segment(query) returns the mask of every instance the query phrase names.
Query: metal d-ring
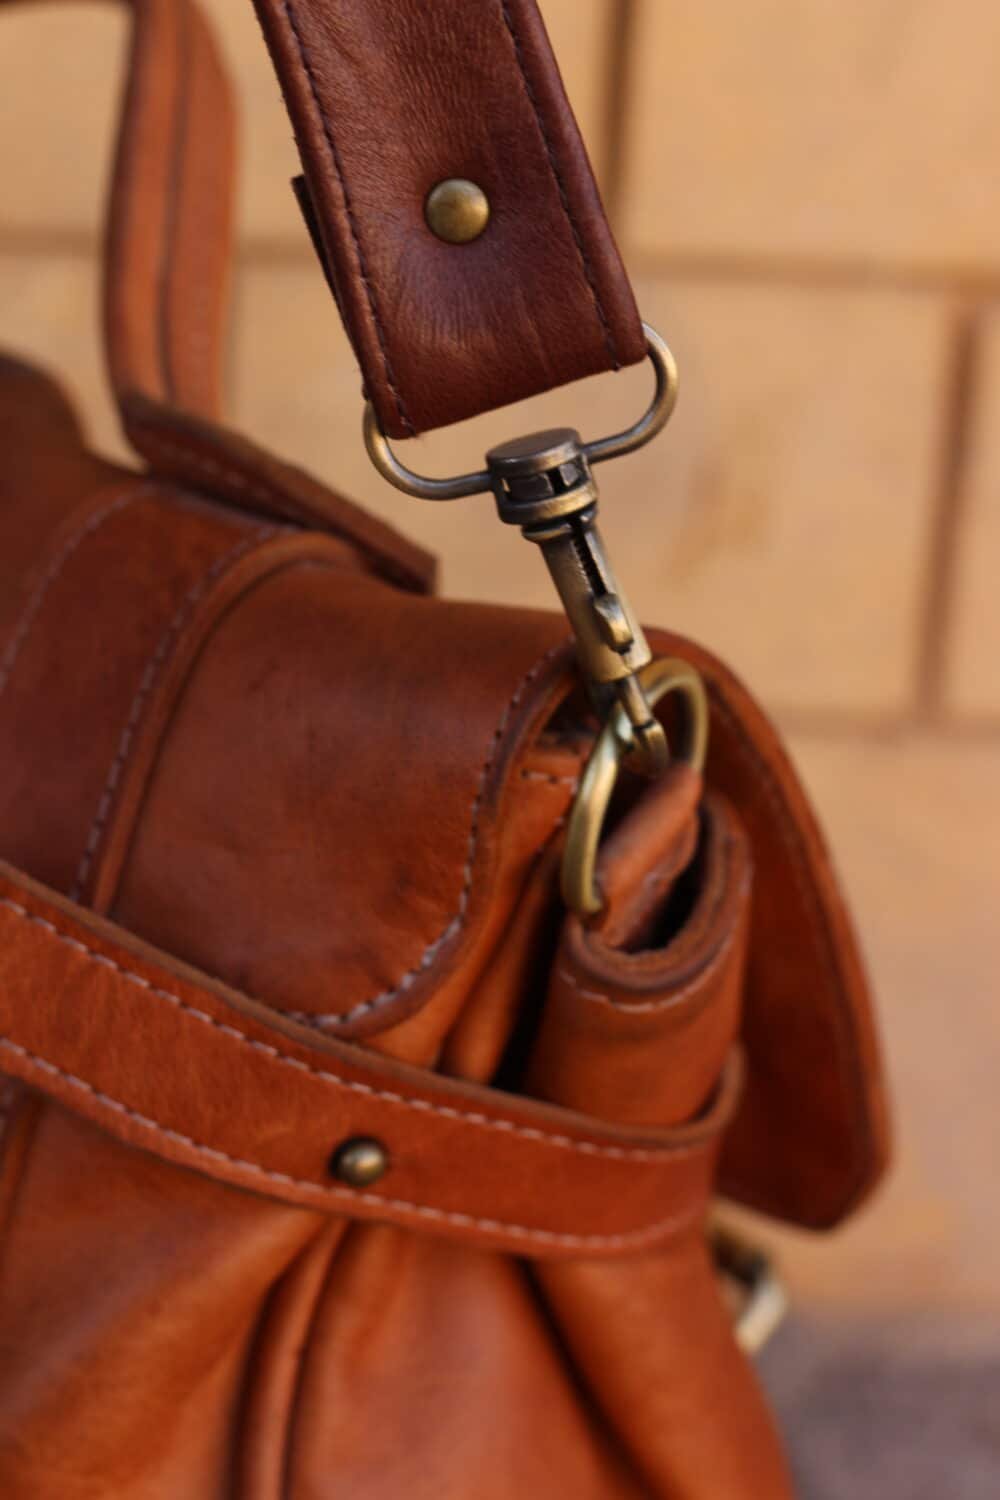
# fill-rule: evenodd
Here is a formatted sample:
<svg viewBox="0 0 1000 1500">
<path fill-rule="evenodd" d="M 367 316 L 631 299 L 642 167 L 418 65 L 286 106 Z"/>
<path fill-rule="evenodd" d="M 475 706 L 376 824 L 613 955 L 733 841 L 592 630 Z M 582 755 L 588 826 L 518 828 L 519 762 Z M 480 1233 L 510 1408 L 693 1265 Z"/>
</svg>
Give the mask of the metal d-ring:
<svg viewBox="0 0 1000 1500">
<path fill-rule="evenodd" d="M 595 877 L 597 855 L 605 818 L 623 761 L 634 748 L 633 728 L 622 706 L 616 706 L 598 736 L 582 776 L 568 822 L 561 877 L 562 895 L 567 906 L 582 916 L 593 916 L 602 909 L 604 902 Z M 650 706 L 672 691 L 684 696 L 686 707 L 684 738 L 679 757 L 700 773 L 703 769 L 707 751 L 709 716 L 707 695 L 700 675 L 689 663 L 677 658 L 657 658 L 636 675 Z"/>
<path fill-rule="evenodd" d="M 583 452 L 591 465 L 632 452 L 647 443 L 664 428 L 676 404 L 678 385 L 677 367 L 668 345 L 653 328 L 643 323 L 647 352 L 655 373 L 655 389 L 651 403 L 641 418 L 622 433 L 582 444 Z M 487 469 L 443 479 L 435 479 L 417 474 L 398 459 L 380 426 L 371 402 L 364 408 L 363 431 L 366 449 L 374 466 L 387 481 L 405 493 L 425 500 L 448 501 L 490 491 L 493 487 L 493 477 Z"/>
</svg>

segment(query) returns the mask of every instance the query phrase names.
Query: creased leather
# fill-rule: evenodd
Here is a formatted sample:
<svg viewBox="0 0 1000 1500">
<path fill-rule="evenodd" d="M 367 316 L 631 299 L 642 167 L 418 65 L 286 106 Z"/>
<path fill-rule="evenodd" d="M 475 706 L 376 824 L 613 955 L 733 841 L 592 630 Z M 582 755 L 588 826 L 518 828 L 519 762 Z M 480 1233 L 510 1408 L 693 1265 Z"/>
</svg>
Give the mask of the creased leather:
<svg viewBox="0 0 1000 1500">
<path fill-rule="evenodd" d="M 51 415 L 37 430 L 58 476 L 46 540 L 27 542 L 19 487 L 6 491 L 0 524 L 32 567 L 5 587 L 7 685 L 0 701 L 1 829 L 23 865 L 70 890 L 110 785 L 84 893 L 119 924 L 259 998 L 253 1005 L 204 980 L 181 998 L 248 1037 L 246 1045 L 130 981 L 124 1008 L 100 963 L 94 991 L 80 950 L 61 944 L 77 978 L 45 956 L 39 978 L 7 937 L 2 1001 L 25 1047 L 51 1067 L 25 1062 L 0 1170 L 0 1481 L 15 1500 L 87 1497 L 302 1500 L 342 1490 L 379 1500 L 419 1473 L 437 1495 L 508 1495 L 673 1496 L 786 1497 L 787 1480 L 768 1416 L 732 1337 L 701 1237 L 710 1173 L 685 1188 L 692 1228 L 675 1227 L 663 1252 L 614 1256 L 456 1224 L 441 1234 L 424 1217 L 369 1201 L 343 1216 L 329 1200 L 328 1150 L 347 1132 L 373 1128 L 364 1094 L 349 1115 L 274 1082 L 272 1048 L 306 1063 L 335 1054 L 337 1034 L 363 1042 L 362 1068 L 406 1076 L 416 1091 L 536 1129 L 550 1099 L 586 1145 L 653 1147 L 698 1127 L 735 1036 L 743 1038 L 749 1085 L 782 1134 L 780 1163 L 759 1159 L 744 1105 L 724 1139 L 724 1159 L 750 1168 L 735 1189 L 809 1221 L 842 1214 L 873 1183 L 885 1148 L 866 997 L 840 902 L 797 782 L 758 710 L 720 665 L 672 635 L 653 635 L 658 649 L 691 656 L 706 673 L 713 705 L 713 795 L 699 833 L 696 782 L 682 770 L 665 779 L 612 836 L 599 872 L 611 906 L 593 930 L 569 923 L 552 955 L 560 833 L 591 730 L 566 705 L 574 684 L 564 625 L 553 617 L 441 603 L 389 585 L 354 546 L 255 519 L 70 457 L 77 434 L 47 387 L 12 372 L 9 400 Z M 483 1147 L 479 1125 L 468 1159 L 448 1140 L 455 1175 L 433 1199 L 419 1133 L 391 1134 L 410 1202 L 572 1236 L 642 1228 L 671 1192 L 632 1176 L 561 1174 L 534 1138 L 528 1170 Z M 141 941 L 109 930 L 17 877 L 9 898 L 111 957 L 122 942 L 153 982 Z M 509 1096 L 483 1090 L 524 1028 L 531 1061 Z M 195 1143 L 313 1184 L 304 1191 L 237 1171 L 183 1144 Z M 676 885 L 695 877 L 696 899 L 672 928 Z M 793 1034 L 810 1071 L 772 1065 Z M 65 798 L 55 818 L 32 773 L 49 757 L 44 784 Z M 394 1443 L 364 1441 L 376 1413 L 394 1424 Z M 227 1070 L 230 1047 L 254 1059 L 249 1075 Z M 747 919 L 748 840 L 758 867 Z M 166 992 L 191 982 L 173 958 Z M 131 1392 L 106 1420 L 107 1389 Z M 175 1132 L 165 1144 L 136 1114 Z M 818 1055 L 833 1026 L 845 1040 Z M 222 1057 L 200 1048 L 218 1030 Z"/>
<path fill-rule="evenodd" d="M 567 811 L 583 745 L 546 740 L 544 726 L 574 684 L 564 625 L 554 616 L 431 601 L 371 577 L 355 553 L 330 539 L 278 532 L 144 485 L 99 494 L 67 519 L 20 593 L 11 628 L 17 648 L 0 700 L 1 808 L 6 854 L 49 885 L 81 895 L 156 945 L 322 1030 L 407 1044 L 430 1026 L 430 1011 L 455 1018 L 491 965 L 536 860 Z M 813 1226 L 837 1221 L 862 1199 L 882 1169 L 887 1146 L 872 1023 L 855 944 L 814 820 L 776 738 L 745 691 L 718 662 L 676 637 L 654 632 L 657 650 L 691 657 L 705 674 L 713 704 L 712 779 L 737 803 L 760 851 L 744 1028 L 748 1080 L 740 1130 L 727 1136 L 722 1172 L 727 1191 L 769 1211 Z M 85 723 L 71 767 L 65 762 L 66 725 Z M 66 637 L 63 622 L 78 611 L 86 627 Z M 82 538 L 64 562 L 67 539 Z"/>
<path fill-rule="evenodd" d="M 534 0 L 425 0 L 417 7 L 408 0 L 257 0 L 257 8 L 294 127 L 329 276 L 382 427 L 392 437 L 412 436 L 591 374 L 639 362 L 646 351 L 639 317 Z M 424 221 L 424 201 L 435 184 L 449 177 L 468 177 L 484 189 L 493 210 L 487 230 L 472 243 L 453 245 L 438 240 Z"/>
<path fill-rule="evenodd" d="M 284 1200 L 456 1237 L 462 1242 L 528 1250 L 533 1254 L 625 1253 L 676 1234 L 697 1218 L 708 1193 L 721 1131 L 731 1114 L 740 1082 L 736 1059 L 723 1071 L 717 1095 L 688 1127 L 667 1134 L 592 1129 L 585 1116 L 549 1111 L 494 1091 L 470 1090 L 387 1061 L 377 1064 L 365 1050 L 270 1020 L 265 1009 L 175 965 L 0 864 L 0 1059 L 3 1067 L 121 1139 L 226 1181 Z M 363 1192 L 336 1181 L 329 1164 L 337 1144 L 363 1134 L 377 1137 L 390 1155 L 385 1182 Z M 540 1175 L 550 1184 L 544 1205 L 533 1188 Z M 68 1021 L 64 1005 L 71 994 L 75 1011 Z"/>
<path fill-rule="evenodd" d="M 702 806 L 699 888 L 682 926 L 669 941 L 649 941 L 645 931 L 652 887 L 662 903 L 684 867 L 699 817 L 692 803 L 697 779 L 684 769 L 666 776 L 653 793 L 654 805 L 639 804 L 609 840 L 597 869 L 609 906 L 600 925 L 589 929 L 570 916 L 552 967 L 550 991 L 526 1083 L 532 1094 L 569 1103 L 587 1100 L 589 1109 L 605 1118 L 641 1124 L 688 1118 L 712 1091 L 719 1067 L 739 1029 L 752 876 L 750 850 L 738 821 L 727 804 L 710 794 Z M 738 1349 L 718 1293 L 702 1227 L 693 1225 L 662 1250 L 639 1256 L 622 1270 L 605 1261 L 578 1260 L 559 1268 L 536 1264 L 534 1275 L 592 1397 L 611 1422 L 652 1494 L 726 1496 L 728 1500 L 782 1500 L 791 1492 L 787 1471 L 754 1377 Z M 650 821 L 660 823 L 661 847 L 647 834 Z"/>
<path fill-rule="evenodd" d="M 177 477 L 189 491 L 205 493 L 239 510 L 328 530 L 354 544 L 384 575 L 407 588 L 426 589 L 433 585 L 434 559 L 389 526 L 218 424 L 221 368 L 224 356 L 231 246 L 234 151 L 232 96 L 211 30 L 193 0 L 130 0 L 133 24 L 105 228 L 103 327 L 106 364 L 124 432 L 136 451 L 164 475 Z M 39 396 L 40 410 L 65 399 Z"/>
<path fill-rule="evenodd" d="M 788 1500 L 789 1478 L 755 1379 L 736 1348 L 703 1235 L 718 1155 L 724 1190 L 801 1224 L 836 1223 L 871 1190 L 885 1164 L 885 1105 L 870 1003 L 851 928 L 815 821 L 772 728 L 726 668 L 686 641 L 654 632 L 654 648 L 697 663 L 713 707 L 706 790 L 682 767 L 631 798 L 600 857 L 607 911 L 587 926 L 561 912 L 557 877 L 566 815 L 595 727 L 577 687 L 565 623 L 549 616 L 433 601 L 427 557 L 290 467 L 214 424 L 215 368 L 228 201 L 207 149 L 220 71 L 186 0 L 147 0 L 138 17 L 111 232 L 108 351 L 125 427 L 152 469 L 141 475 L 90 457 L 63 395 L 40 374 L 0 361 L 0 861 L 0 948 L 0 1492 L 14 1500 L 309 1500 L 573 1495 L 581 1500 Z M 389 307 L 395 357 L 421 420 L 639 354 L 637 321 L 532 4 L 333 7 L 294 0 L 321 47 L 320 105 L 399 64 L 399 23 L 411 25 L 413 77 L 365 141 L 349 114 L 343 182 L 409 187 L 380 227 L 365 201 L 356 228 L 387 257 L 375 287 L 332 268 L 364 363 L 373 357 L 363 301 Z M 449 283 L 502 299 L 504 319 L 457 317 L 440 338 L 424 240 L 397 237 L 416 211 L 417 178 L 409 170 L 398 110 L 418 104 L 428 140 L 448 149 L 471 110 L 483 171 L 495 146 L 481 130 L 483 99 L 500 86 L 499 132 L 520 167 L 500 187 L 494 235 Z M 346 1134 L 378 1133 L 390 1150 L 384 1180 L 349 1193 L 330 1173 L 330 1154 Z M 480 28 L 495 54 L 445 110 L 427 71 Z M 326 166 L 309 179 L 331 263 L 345 225 Z M 536 241 L 503 195 L 519 182 L 537 196 Z M 384 126 L 398 145 L 381 178 L 364 156 Z M 365 35 L 387 43 L 385 57 L 328 48 Z M 486 374 L 461 359 L 487 340 L 497 356 Z M 322 128 L 331 120 L 298 115 L 299 142 Z"/>
</svg>

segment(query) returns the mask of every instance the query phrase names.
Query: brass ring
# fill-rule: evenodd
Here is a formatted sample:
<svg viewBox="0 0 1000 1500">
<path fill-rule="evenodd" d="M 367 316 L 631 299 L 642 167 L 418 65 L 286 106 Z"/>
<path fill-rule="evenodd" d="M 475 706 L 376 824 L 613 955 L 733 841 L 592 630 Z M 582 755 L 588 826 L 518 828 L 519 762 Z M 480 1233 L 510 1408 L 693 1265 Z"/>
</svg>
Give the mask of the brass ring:
<svg viewBox="0 0 1000 1500">
<path fill-rule="evenodd" d="M 618 704 L 601 730 L 582 776 L 568 822 L 560 885 L 566 906 L 583 917 L 597 914 L 604 904 L 595 876 L 597 855 L 605 819 L 622 763 L 634 747 L 631 724 L 623 708 Z M 700 773 L 703 769 L 707 752 L 709 713 L 707 694 L 699 673 L 689 663 L 677 658 L 658 658 L 647 665 L 637 676 L 651 707 L 671 691 L 683 694 L 687 709 L 683 746 L 679 757 Z"/>
<path fill-rule="evenodd" d="M 648 356 L 654 368 L 655 386 L 653 398 L 642 417 L 622 433 L 582 444 L 589 463 L 602 462 L 635 450 L 654 438 L 666 424 L 676 403 L 679 377 L 673 355 L 663 338 L 647 324 L 643 324 Z M 439 479 L 423 476 L 410 469 L 399 460 L 380 426 L 373 405 L 367 402 L 363 414 L 363 433 L 366 450 L 375 468 L 394 487 L 412 496 L 430 501 L 448 501 L 490 491 L 493 486 L 492 476 L 487 469 L 448 478 Z"/>
</svg>

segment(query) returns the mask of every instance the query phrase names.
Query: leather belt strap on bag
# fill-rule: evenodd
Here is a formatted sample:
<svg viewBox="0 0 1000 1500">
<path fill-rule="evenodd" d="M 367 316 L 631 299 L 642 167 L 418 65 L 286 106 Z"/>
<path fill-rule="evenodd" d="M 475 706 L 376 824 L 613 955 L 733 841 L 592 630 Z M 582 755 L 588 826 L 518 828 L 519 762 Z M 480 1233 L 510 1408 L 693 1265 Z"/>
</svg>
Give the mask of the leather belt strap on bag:
<svg viewBox="0 0 1000 1500">
<path fill-rule="evenodd" d="M 721 1136 L 738 1094 L 740 1068 L 734 1058 L 708 1111 L 696 1124 L 659 1133 L 624 1130 L 565 1109 L 463 1083 L 389 1060 L 359 1047 L 316 1035 L 150 948 L 0 862 L 0 1053 L 3 1069 L 88 1118 L 119 1139 L 217 1179 L 285 1201 L 363 1219 L 376 1219 L 533 1257 L 612 1255 L 645 1249 L 696 1227 L 704 1213 Z M 362 1189 L 337 1180 L 337 1150 L 357 1140 L 375 1143 L 387 1165 L 378 1183 Z M 166 1053 L 174 1065 L 166 1072 L 155 1064 Z"/>
<path fill-rule="evenodd" d="M 535 0 L 254 0 L 293 122 L 305 174 L 309 219 L 382 429 L 389 437 L 410 437 L 598 372 L 638 363 L 647 353 L 642 327 Z"/>
</svg>

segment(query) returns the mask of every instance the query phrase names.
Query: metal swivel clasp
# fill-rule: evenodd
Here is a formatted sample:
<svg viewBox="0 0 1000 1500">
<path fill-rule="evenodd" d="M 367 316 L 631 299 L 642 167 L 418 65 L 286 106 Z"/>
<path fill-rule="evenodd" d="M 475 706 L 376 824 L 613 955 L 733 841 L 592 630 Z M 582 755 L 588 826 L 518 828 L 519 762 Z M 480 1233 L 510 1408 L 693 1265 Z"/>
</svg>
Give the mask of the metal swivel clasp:
<svg viewBox="0 0 1000 1500">
<path fill-rule="evenodd" d="M 641 627 L 615 577 L 597 523 L 598 492 L 583 443 L 577 431 L 561 427 L 521 438 L 495 447 L 485 456 L 501 520 L 520 527 L 525 538 L 539 545 L 576 638 L 581 671 L 602 721 L 606 720 L 617 699 L 628 717 L 639 764 L 651 773 L 661 769 L 668 757 L 667 742 L 636 675 L 651 659 L 651 652 Z"/>
<path fill-rule="evenodd" d="M 631 746 L 636 767 L 652 774 L 663 768 L 669 755 L 663 730 L 655 718 L 637 674 L 651 661 L 651 653 L 641 628 L 615 578 L 596 521 L 598 492 L 592 474 L 593 465 L 632 452 L 653 438 L 665 425 L 675 405 L 678 382 L 676 365 L 667 346 L 655 330 L 644 324 L 647 348 L 657 381 L 653 398 L 643 416 L 623 433 L 587 442 L 573 429 L 556 429 L 506 443 L 489 451 L 486 469 L 439 480 L 417 474 L 400 462 L 380 428 L 370 402 L 365 410 L 364 433 L 368 453 L 379 472 L 398 489 L 426 500 L 451 500 L 493 490 L 502 520 L 520 527 L 524 535 L 541 548 L 578 642 L 581 672 L 603 721 L 620 705 L 631 729 Z"/>
</svg>

